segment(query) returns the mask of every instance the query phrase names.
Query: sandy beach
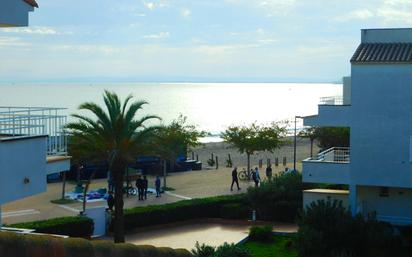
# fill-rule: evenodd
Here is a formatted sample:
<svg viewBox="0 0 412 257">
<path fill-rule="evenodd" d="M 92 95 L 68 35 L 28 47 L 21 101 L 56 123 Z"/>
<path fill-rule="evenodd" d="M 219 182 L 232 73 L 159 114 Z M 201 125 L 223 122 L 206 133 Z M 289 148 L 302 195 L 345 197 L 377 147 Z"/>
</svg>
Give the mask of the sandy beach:
<svg viewBox="0 0 412 257">
<path fill-rule="evenodd" d="M 217 143 L 207 143 L 194 149 L 193 148 L 194 157 L 199 159 L 203 164 L 203 169 L 212 168 L 207 165 L 207 160 L 211 158 L 212 153 L 218 157 L 219 167 L 226 167 L 226 161 L 228 158 L 228 154 L 230 154 L 233 166 L 243 167 L 247 166 L 247 159 L 246 154 L 240 154 L 237 149 L 232 147 L 226 143 L 222 142 Z M 271 160 L 273 165 L 277 157 L 279 161 L 279 167 L 283 167 L 283 158 L 286 157 L 287 163 L 293 163 L 293 138 L 290 138 L 290 144 L 277 149 L 272 153 L 264 151 L 255 154 L 251 156 L 251 166 L 256 166 L 259 164 L 259 160 L 263 160 L 263 166 L 266 167 L 267 158 Z M 296 157 L 298 163 L 310 156 L 310 140 L 306 138 L 297 137 Z M 315 156 L 318 153 L 319 149 L 315 141 L 313 148 L 313 152 Z M 191 153 L 189 153 L 189 157 L 191 157 Z"/>
</svg>

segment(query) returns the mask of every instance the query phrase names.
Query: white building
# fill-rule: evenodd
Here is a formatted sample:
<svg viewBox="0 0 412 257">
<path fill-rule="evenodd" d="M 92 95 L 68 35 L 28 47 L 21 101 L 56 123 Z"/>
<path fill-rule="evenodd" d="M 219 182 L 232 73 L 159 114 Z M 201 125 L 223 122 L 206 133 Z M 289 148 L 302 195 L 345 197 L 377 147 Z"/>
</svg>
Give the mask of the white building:
<svg viewBox="0 0 412 257">
<path fill-rule="evenodd" d="M 329 183 L 349 185 L 349 191 L 341 190 L 312 190 L 304 192 L 304 201 L 306 205 L 313 200 L 321 198 L 334 198 L 341 199 L 349 207 L 353 214 L 358 213 L 366 214 L 375 212 L 378 219 L 400 225 L 407 224 L 412 224 L 412 43 L 412 29 L 363 29 L 361 33 L 361 43 L 355 52 L 351 60 L 351 77 L 344 78 L 343 95 L 338 97 L 327 97 L 320 100 L 318 115 L 305 117 L 304 124 L 310 126 L 350 127 L 350 148 L 332 148 L 320 153 L 316 158 L 309 158 L 303 161 L 303 181 L 313 183 Z"/>
<path fill-rule="evenodd" d="M 46 191 L 47 187 L 46 178 L 48 174 L 69 170 L 70 166 L 70 158 L 67 154 L 67 138 L 63 130 L 66 120 L 66 116 L 59 113 L 62 109 L 54 108 L 7 107 L 0 107 L 0 228 L 1 226 L 1 205 Z M 0 28 L 4 27 L 27 26 L 29 12 L 34 10 L 34 7 L 38 7 L 34 0 L 0 0 Z"/>
</svg>

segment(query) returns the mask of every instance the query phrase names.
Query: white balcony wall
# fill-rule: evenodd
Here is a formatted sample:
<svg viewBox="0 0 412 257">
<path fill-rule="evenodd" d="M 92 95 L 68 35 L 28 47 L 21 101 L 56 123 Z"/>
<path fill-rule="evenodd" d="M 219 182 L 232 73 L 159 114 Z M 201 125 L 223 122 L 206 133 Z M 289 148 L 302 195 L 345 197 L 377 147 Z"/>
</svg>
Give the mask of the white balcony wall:
<svg viewBox="0 0 412 257">
<path fill-rule="evenodd" d="M 318 115 L 312 116 L 308 116 L 304 118 L 304 126 L 318 126 L 341 127 L 350 127 L 350 119 L 351 105 L 319 105 L 319 110 Z"/>
<path fill-rule="evenodd" d="M 24 26 L 28 26 L 29 16 L 29 12 L 34 10 L 34 8 L 22 0 L 1 0 L 0 17 L 0 27 L 5 27 Z"/>
<path fill-rule="evenodd" d="M 305 160 L 301 162 L 303 166 L 302 171 L 302 178 L 303 182 L 310 183 L 322 183 L 343 184 L 349 184 L 350 178 L 350 163 L 341 163 L 329 162 L 315 161 Z"/>
<path fill-rule="evenodd" d="M 36 194 L 41 193 L 46 191 L 46 136 L 37 136 L 35 137 L 25 137 L 6 139 L 0 139 L 0 205 L 9 202 L 27 197 Z"/>
</svg>

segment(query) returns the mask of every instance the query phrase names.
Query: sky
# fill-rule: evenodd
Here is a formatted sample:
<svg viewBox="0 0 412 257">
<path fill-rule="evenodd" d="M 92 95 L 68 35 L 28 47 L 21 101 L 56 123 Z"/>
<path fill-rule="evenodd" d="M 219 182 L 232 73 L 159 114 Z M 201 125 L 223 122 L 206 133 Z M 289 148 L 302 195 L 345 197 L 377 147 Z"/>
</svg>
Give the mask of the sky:
<svg viewBox="0 0 412 257">
<path fill-rule="evenodd" d="M 360 28 L 412 27 L 412 0 L 210 0 L 37 0 L 40 7 L 30 14 L 30 26 L 23 28 L 0 28 L 0 82 L 111 81 L 167 81 L 174 82 L 218 81 L 245 82 L 333 82 L 350 73 L 350 58 L 360 41 Z"/>
</svg>

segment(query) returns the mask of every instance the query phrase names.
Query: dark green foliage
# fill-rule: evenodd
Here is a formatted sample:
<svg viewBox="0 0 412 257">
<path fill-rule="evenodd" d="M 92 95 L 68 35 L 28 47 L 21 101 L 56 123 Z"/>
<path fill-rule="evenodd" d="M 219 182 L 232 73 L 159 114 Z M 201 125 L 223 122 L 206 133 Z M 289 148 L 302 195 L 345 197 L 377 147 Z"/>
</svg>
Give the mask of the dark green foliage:
<svg viewBox="0 0 412 257">
<path fill-rule="evenodd" d="M 158 248 L 151 246 L 138 246 L 130 244 L 117 244 L 107 241 L 91 241 L 79 238 L 72 238 L 64 239 L 47 236 L 29 235 L 18 234 L 9 232 L 0 232 L 0 256 L 3 257 L 115 257 L 192 257 L 189 251 L 182 249 Z"/>
<path fill-rule="evenodd" d="M 314 132 L 315 136 L 319 143 L 319 147 L 323 150 L 325 150 L 332 147 L 348 147 L 350 142 L 349 140 L 350 138 L 350 128 L 346 127 L 316 127 Z"/>
<path fill-rule="evenodd" d="M 63 235 L 67 235 L 71 237 L 79 237 L 90 238 L 93 232 L 94 226 L 93 220 L 89 218 L 82 216 L 78 216 L 74 217 L 64 217 L 51 219 L 47 220 L 21 223 L 11 225 L 12 227 L 21 228 L 34 229 L 35 232 L 42 233 L 54 234 Z"/>
<path fill-rule="evenodd" d="M 252 187 L 248 189 L 247 196 L 249 202 L 254 210 L 256 210 L 258 219 L 263 220 L 273 220 L 287 222 L 294 222 L 298 214 L 302 207 L 302 190 L 306 189 L 309 187 L 302 183 L 301 174 L 297 173 L 295 174 L 291 174 L 273 177 L 272 181 L 265 181 L 261 183 L 260 187 Z"/>
<path fill-rule="evenodd" d="M 90 241 L 79 238 L 70 238 L 63 241 L 65 252 L 65 254 L 68 256 L 82 257 L 86 257 L 93 256 L 94 255 L 93 248 L 93 247 Z"/>
<path fill-rule="evenodd" d="M 125 229 L 130 231 L 136 228 L 153 225 L 165 224 L 168 223 L 193 219 L 202 218 L 220 218 L 222 206 L 231 203 L 245 203 L 245 199 L 244 195 L 237 195 L 233 196 L 222 196 L 198 199 L 179 201 L 179 202 L 161 205 L 146 206 L 142 207 L 137 207 L 125 210 Z"/>
<path fill-rule="evenodd" d="M 214 257 L 252 257 L 248 250 L 245 249 L 240 247 L 233 244 L 224 243 L 224 244 L 216 248 L 216 249 Z"/>
<path fill-rule="evenodd" d="M 272 233 L 273 227 L 270 225 L 266 225 L 264 226 L 252 226 L 249 230 L 249 239 L 253 241 L 265 242 L 269 242 L 272 241 L 273 237 L 273 231 Z"/>
<path fill-rule="evenodd" d="M 400 234 L 402 239 L 407 246 L 412 247 L 412 226 L 405 226 L 398 229 L 400 230 Z"/>
<path fill-rule="evenodd" d="M 338 257 L 342 256 L 355 257 L 370 257 L 403 256 L 401 252 L 402 248 L 399 241 L 394 235 L 392 227 L 387 223 L 377 221 L 372 217 L 365 219 L 361 216 L 352 217 L 350 213 L 343 207 L 341 202 L 336 201 L 332 202 L 328 201 L 318 201 L 311 204 L 302 214 L 298 221 L 299 228 L 297 238 L 298 249 L 301 257 L 314 257 L 323 256 Z"/>
<path fill-rule="evenodd" d="M 221 207 L 220 217 L 226 219 L 244 219 L 250 217 L 250 207 L 248 206 L 244 203 L 228 203 L 230 204 L 226 204 Z"/>
<path fill-rule="evenodd" d="M 298 255 L 293 243 L 294 242 L 294 238 L 287 236 L 273 236 L 271 242 L 261 242 L 248 240 L 245 244 L 244 243 L 241 247 L 249 250 L 253 257 L 297 257 Z"/>
<path fill-rule="evenodd" d="M 200 245 L 199 242 L 196 242 L 195 247 L 191 252 L 193 256 L 194 257 L 214 257 L 215 251 L 215 247 L 214 247 L 207 245 L 204 244 Z"/>
</svg>

